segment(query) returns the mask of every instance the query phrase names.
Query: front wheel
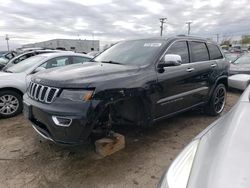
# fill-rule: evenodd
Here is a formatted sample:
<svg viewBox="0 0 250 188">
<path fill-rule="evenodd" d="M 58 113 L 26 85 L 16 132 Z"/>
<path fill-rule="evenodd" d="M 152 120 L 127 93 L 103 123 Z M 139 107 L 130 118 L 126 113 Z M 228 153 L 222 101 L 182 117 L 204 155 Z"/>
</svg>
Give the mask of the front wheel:
<svg viewBox="0 0 250 188">
<path fill-rule="evenodd" d="M 21 113 L 22 111 L 22 106 L 23 108 L 22 101 L 22 95 L 14 91 L 8 90 L 4 91 L 0 91 L 0 117 L 3 118 L 8 118 L 13 117 Z"/>
<path fill-rule="evenodd" d="M 221 84 L 217 85 L 213 92 L 211 97 L 209 101 L 209 103 L 206 108 L 206 110 L 209 115 L 216 116 L 220 114 L 223 110 L 225 106 L 226 100 L 226 89 L 224 84 Z"/>
</svg>

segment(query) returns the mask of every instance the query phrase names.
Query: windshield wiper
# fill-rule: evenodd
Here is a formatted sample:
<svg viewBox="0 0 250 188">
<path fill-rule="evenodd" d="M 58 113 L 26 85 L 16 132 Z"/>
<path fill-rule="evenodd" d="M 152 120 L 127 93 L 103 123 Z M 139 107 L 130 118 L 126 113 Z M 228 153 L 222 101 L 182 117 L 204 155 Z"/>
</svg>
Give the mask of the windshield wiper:
<svg viewBox="0 0 250 188">
<path fill-rule="evenodd" d="M 121 63 L 113 61 L 102 61 L 100 62 L 104 63 L 117 64 L 121 64 Z"/>
</svg>

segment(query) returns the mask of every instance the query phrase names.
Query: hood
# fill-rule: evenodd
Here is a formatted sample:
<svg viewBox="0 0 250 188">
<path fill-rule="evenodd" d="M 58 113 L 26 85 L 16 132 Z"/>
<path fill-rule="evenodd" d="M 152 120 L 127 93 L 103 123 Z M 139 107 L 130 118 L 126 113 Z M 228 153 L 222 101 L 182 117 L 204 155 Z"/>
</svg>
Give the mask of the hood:
<svg viewBox="0 0 250 188">
<path fill-rule="evenodd" d="M 250 128 L 249 124 L 250 120 L 249 112 L 250 112 L 249 92 L 247 92 L 232 110 L 213 125 L 200 137 L 200 142 L 196 154 L 189 180 L 188 187 L 217 188 L 227 187 L 228 188 L 250 188 L 250 175 L 249 171 L 250 167 L 250 150 L 249 146 L 250 140 Z M 246 95 L 249 100 L 244 100 Z"/>
<path fill-rule="evenodd" d="M 50 69 L 37 74 L 33 77 L 32 81 L 40 83 L 45 85 L 62 88 L 79 88 L 96 87 L 95 83 L 99 84 L 108 81 L 116 79 L 120 79 L 124 77 L 128 77 L 136 73 L 140 69 L 135 66 L 121 65 L 105 63 L 95 62 L 89 62 L 87 63 L 79 64 Z"/>
<path fill-rule="evenodd" d="M 13 73 L 9 73 L 1 71 L 0 72 L 0 79 L 6 77 L 12 77 L 10 76 L 14 74 Z"/>
<path fill-rule="evenodd" d="M 248 70 L 250 70 L 250 64 L 239 64 L 241 65 L 237 64 L 230 64 L 230 70 L 243 70 L 243 71 L 247 69 Z"/>
</svg>

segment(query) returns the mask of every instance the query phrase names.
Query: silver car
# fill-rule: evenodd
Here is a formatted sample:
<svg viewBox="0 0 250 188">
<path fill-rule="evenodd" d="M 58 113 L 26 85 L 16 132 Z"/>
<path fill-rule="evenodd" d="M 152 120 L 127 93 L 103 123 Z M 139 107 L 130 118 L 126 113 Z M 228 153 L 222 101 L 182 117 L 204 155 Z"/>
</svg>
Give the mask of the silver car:
<svg viewBox="0 0 250 188">
<path fill-rule="evenodd" d="M 37 55 L 45 53 L 54 53 L 61 52 L 63 51 L 55 50 L 38 50 L 34 51 L 30 51 L 23 53 L 19 55 L 18 55 L 7 62 L 6 62 L 4 67 L 1 68 L 6 69 L 10 67 L 23 61 L 24 60 L 34 56 Z"/>
<path fill-rule="evenodd" d="M 90 56 L 69 52 L 62 52 L 58 53 L 52 53 L 42 54 L 35 56 L 29 58 L 9 68 L 4 71 L 0 72 L 0 117 L 6 118 L 14 116 L 22 112 L 22 97 L 25 92 L 27 87 L 30 82 L 31 76 L 38 72 L 46 69 L 64 66 L 72 64 L 81 63 L 88 61 L 93 58 Z"/>
<path fill-rule="evenodd" d="M 250 74 L 250 54 L 246 54 L 240 57 L 230 64 L 229 74 L 231 75 L 240 74 Z"/>
<path fill-rule="evenodd" d="M 168 170 L 164 175 L 160 183 L 159 188 L 236 188 L 250 188 L 250 151 L 249 147 L 250 141 L 250 94 L 250 85 L 245 91 L 233 109 L 216 121 L 196 137 L 179 155 L 173 162 Z"/>
</svg>

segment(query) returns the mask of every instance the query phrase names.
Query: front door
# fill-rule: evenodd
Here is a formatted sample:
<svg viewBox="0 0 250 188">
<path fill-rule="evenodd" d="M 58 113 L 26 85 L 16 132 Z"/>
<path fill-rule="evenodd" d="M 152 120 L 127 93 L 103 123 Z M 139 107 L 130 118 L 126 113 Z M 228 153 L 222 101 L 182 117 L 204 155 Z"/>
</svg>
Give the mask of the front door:
<svg viewBox="0 0 250 188">
<path fill-rule="evenodd" d="M 195 79 L 196 75 L 196 71 L 193 66 L 190 62 L 190 58 L 187 41 L 175 41 L 169 48 L 165 54 L 176 54 L 181 56 L 182 60 L 182 64 L 178 66 L 165 67 L 163 73 L 157 73 L 158 79 L 158 88 L 156 105 L 155 109 L 154 118 L 157 119 L 165 116 L 170 115 L 185 109 L 195 104 L 192 100 L 192 96 L 195 92 L 196 86 Z"/>
</svg>

